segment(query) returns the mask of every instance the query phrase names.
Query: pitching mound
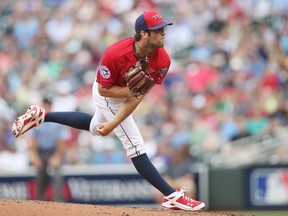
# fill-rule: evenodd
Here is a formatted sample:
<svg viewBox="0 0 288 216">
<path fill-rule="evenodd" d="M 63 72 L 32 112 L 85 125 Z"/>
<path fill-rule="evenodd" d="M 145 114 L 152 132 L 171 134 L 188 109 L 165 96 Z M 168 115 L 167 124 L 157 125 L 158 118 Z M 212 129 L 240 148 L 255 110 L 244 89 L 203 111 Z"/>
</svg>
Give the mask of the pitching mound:
<svg viewBox="0 0 288 216">
<path fill-rule="evenodd" d="M 159 209 L 139 208 L 134 207 L 112 206 L 91 205 L 66 203 L 54 202 L 34 201 L 20 200 L 0 200 L 0 209 L 1 215 L 10 216 L 92 216 L 96 215 L 111 216 L 183 216 L 187 215 L 208 216 L 232 216 L 235 214 L 224 213 L 208 212 L 202 211 L 204 212 L 194 213 L 183 211 L 174 211 Z"/>
</svg>

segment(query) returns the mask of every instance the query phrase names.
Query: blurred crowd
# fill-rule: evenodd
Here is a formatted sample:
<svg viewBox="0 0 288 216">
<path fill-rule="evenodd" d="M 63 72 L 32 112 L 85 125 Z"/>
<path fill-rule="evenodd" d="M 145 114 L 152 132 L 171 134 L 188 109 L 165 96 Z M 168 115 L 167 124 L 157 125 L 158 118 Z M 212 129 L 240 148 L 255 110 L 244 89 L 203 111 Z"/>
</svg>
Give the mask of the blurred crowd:
<svg viewBox="0 0 288 216">
<path fill-rule="evenodd" d="M 1 1 L 0 6 L 0 163 L 0 170 L 9 167 L 20 169 L 29 163 L 29 133 L 16 140 L 11 133 L 11 127 L 15 117 L 24 112 L 31 103 L 41 105 L 42 99 L 48 95 L 53 98 L 52 111 L 68 111 L 79 110 L 93 114 L 94 110 L 91 100 L 91 88 L 101 56 L 107 46 L 121 39 L 134 36 L 134 23 L 137 16 L 146 10 L 156 10 L 167 20 L 175 24 L 166 28 L 166 48 L 171 56 L 172 65 L 163 85 L 157 86 L 147 95 L 142 104 L 135 112 L 135 118 L 146 141 L 148 154 L 154 162 L 164 163 L 171 162 L 175 151 L 183 152 L 184 148 L 195 161 L 203 161 L 207 154 L 220 152 L 225 143 L 245 137 L 259 134 L 263 137 L 274 136 L 288 125 L 288 2 L 283 0 L 100 0 L 18 0 L 14 1 Z M 87 132 L 63 127 L 63 130 L 69 130 L 64 164 L 94 164 L 125 163 L 129 162 L 120 143 L 113 135 L 108 137 L 94 137 Z"/>
</svg>

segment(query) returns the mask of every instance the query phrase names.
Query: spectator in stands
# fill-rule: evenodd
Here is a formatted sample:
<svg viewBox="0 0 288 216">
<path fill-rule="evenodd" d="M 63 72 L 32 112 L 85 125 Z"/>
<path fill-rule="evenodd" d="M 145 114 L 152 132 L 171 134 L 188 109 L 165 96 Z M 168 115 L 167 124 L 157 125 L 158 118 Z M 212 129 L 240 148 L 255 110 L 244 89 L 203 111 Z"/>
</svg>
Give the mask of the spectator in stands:
<svg viewBox="0 0 288 216">
<path fill-rule="evenodd" d="M 166 163 L 165 170 L 163 176 L 173 187 L 178 187 L 182 185 L 186 185 L 185 186 L 189 192 L 189 196 L 195 199 L 197 198 L 197 193 L 196 182 L 195 177 L 193 173 L 192 166 L 195 161 L 191 155 L 190 152 L 190 145 L 188 144 L 183 144 L 182 146 L 178 146 L 178 148 L 177 149 L 173 149 L 173 154 L 171 154 L 171 159 Z M 158 193 L 156 193 L 156 201 L 160 203 L 161 203 L 161 195 L 160 198 Z"/>
<path fill-rule="evenodd" d="M 0 85 L 0 95 L 15 112 L 19 112 L 30 104 L 38 103 L 42 89 L 55 83 L 62 79 L 67 70 L 71 72 L 70 76 L 73 77 L 72 86 L 80 85 L 83 93 L 70 91 L 70 96 L 79 95 L 74 108 L 79 108 L 94 112 L 88 102 L 83 102 L 84 92 L 88 92 L 94 79 L 90 76 L 98 66 L 100 55 L 107 46 L 127 35 L 132 35 L 133 29 L 124 28 L 131 25 L 131 17 L 135 17 L 139 11 L 157 9 L 176 22 L 172 30 L 167 29 L 166 40 L 166 47 L 172 54 L 171 72 L 166 78 L 176 77 L 172 84 L 166 79 L 165 86 L 151 92 L 150 96 L 157 99 L 145 102 L 140 110 L 142 122 L 154 131 L 153 137 L 156 143 L 168 143 L 176 125 L 182 120 L 177 117 L 176 122 L 171 122 L 171 116 L 176 109 L 178 113 L 190 111 L 186 118 L 190 126 L 189 130 L 195 133 L 193 128 L 198 128 L 195 136 L 191 138 L 193 142 L 201 140 L 201 133 L 208 135 L 198 126 L 193 124 L 192 119 L 199 114 L 199 109 L 208 106 L 219 112 L 223 112 L 215 107 L 222 103 L 222 94 L 227 85 L 233 89 L 233 100 L 229 102 L 229 115 L 237 114 L 241 116 L 243 122 L 249 122 L 251 131 L 251 116 L 246 112 L 258 106 L 256 101 L 263 100 L 262 91 L 255 93 L 255 87 L 269 87 L 276 91 L 271 92 L 270 98 L 277 98 L 280 103 L 276 112 L 273 100 L 266 100 L 270 113 L 270 117 L 281 119 L 281 127 L 287 126 L 287 108 L 283 109 L 282 101 L 287 101 L 287 70 L 288 66 L 287 55 L 288 50 L 287 35 L 287 17 L 288 5 L 286 1 L 259 1 L 241 0 L 225 1 L 217 0 L 189 1 L 185 0 L 173 1 L 141 1 L 131 0 L 120 9 L 116 6 L 121 1 L 107 1 L 55 0 L 37 1 L 25 0 L 21 1 L 5 1 L 0 4 Z M 241 123 L 240 131 L 231 140 L 250 135 Z M 195 60 L 201 60 L 205 70 L 194 64 Z M 221 135 L 220 127 L 213 130 L 216 134 Z M 179 98 L 187 102 L 179 106 Z M 265 124 L 271 124 L 271 118 L 268 118 Z M 202 142 L 196 142 L 200 149 Z M 205 156 L 200 150 L 199 156 Z M 230 124 L 224 120 L 223 125 Z M 64 27 L 59 30 L 58 26 Z M 184 1 L 186 6 L 182 7 Z M 53 86 L 53 90 L 58 88 Z"/>
</svg>

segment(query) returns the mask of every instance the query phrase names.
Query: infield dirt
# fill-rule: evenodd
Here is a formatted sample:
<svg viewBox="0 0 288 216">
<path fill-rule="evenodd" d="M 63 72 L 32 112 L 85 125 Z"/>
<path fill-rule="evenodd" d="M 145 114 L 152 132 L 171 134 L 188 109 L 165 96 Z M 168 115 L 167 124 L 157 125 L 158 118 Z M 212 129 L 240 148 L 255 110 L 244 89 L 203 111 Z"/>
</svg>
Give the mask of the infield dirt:
<svg viewBox="0 0 288 216">
<path fill-rule="evenodd" d="M 196 213 L 184 211 L 175 211 L 160 209 L 145 208 L 135 207 L 111 206 L 107 206 L 86 204 L 64 203 L 59 202 L 43 201 L 21 200 L 8 200 L 2 199 L 0 202 L 0 215 L 3 216 L 93 216 L 97 215 L 102 216 L 184 216 L 188 215 L 207 216 L 237 216 L 232 213 L 211 212 L 207 211 L 197 212 Z"/>
</svg>

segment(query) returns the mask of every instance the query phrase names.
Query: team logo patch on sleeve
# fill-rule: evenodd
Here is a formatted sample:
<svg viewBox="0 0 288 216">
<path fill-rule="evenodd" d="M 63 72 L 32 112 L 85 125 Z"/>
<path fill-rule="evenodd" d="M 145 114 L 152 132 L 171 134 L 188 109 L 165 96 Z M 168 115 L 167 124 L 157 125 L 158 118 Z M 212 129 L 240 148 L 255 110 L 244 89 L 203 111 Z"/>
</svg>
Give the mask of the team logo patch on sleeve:
<svg viewBox="0 0 288 216">
<path fill-rule="evenodd" d="M 168 71 L 168 68 L 162 68 L 162 69 L 158 71 L 158 75 L 159 77 L 163 77 Z"/>
<path fill-rule="evenodd" d="M 111 72 L 110 71 L 106 66 L 102 65 L 99 70 L 100 71 L 100 75 L 105 79 L 109 79 L 111 75 Z"/>
</svg>

